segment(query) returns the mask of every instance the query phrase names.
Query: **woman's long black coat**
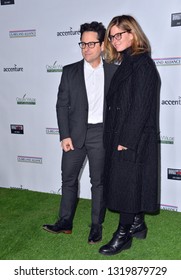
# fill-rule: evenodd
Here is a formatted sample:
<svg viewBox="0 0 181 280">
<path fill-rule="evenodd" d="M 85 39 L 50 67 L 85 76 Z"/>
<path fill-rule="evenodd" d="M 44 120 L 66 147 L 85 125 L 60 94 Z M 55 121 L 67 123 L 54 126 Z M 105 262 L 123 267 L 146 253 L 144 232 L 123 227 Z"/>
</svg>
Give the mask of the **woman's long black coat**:
<svg viewBox="0 0 181 280">
<path fill-rule="evenodd" d="M 158 210 L 159 206 L 158 167 L 159 169 L 158 154 L 158 101 L 160 86 L 160 79 L 154 62 L 148 54 L 142 54 L 131 56 L 126 53 L 122 62 L 118 68 L 112 80 L 106 101 L 107 105 L 104 134 L 104 142 L 106 151 L 104 185 L 104 193 L 108 209 L 121 212 L 136 213 L 141 211 L 148 212 L 153 212 Z M 117 151 L 118 144 L 128 148 L 127 150 L 121 151 Z"/>
</svg>

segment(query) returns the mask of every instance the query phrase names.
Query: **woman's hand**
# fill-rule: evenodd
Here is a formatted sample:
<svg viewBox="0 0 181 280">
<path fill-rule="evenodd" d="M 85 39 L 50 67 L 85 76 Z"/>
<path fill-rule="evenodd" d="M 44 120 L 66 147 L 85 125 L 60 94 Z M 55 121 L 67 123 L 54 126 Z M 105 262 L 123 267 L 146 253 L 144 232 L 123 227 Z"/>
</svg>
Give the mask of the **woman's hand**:
<svg viewBox="0 0 181 280">
<path fill-rule="evenodd" d="M 118 149 L 118 151 L 127 150 L 127 148 L 121 145 L 118 145 L 117 151 Z"/>
</svg>

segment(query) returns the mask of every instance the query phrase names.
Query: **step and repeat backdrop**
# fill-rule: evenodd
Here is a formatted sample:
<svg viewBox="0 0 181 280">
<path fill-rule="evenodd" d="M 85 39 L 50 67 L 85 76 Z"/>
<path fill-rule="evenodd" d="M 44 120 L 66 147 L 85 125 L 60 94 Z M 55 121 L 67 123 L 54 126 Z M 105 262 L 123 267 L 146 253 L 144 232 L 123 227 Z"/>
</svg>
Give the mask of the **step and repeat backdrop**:
<svg viewBox="0 0 181 280">
<path fill-rule="evenodd" d="M 0 110 L 1 114 L 0 129 L 1 133 L 0 142 L 0 187 L 23 189 L 49 193 L 61 194 L 61 153 L 55 107 L 60 79 L 63 66 L 82 59 L 78 44 L 80 37 L 79 29 L 81 24 L 86 22 L 101 21 L 106 27 L 113 16 L 124 14 L 131 14 L 138 20 L 150 40 L 152 48 L 152 55 L 161 77 L 162 83 L 160 102 L 160 139 L 159 143 L 161 150 L 161 209 L 181 212 L 181 153 L 180 149 L 181 137 L 181 8 L 181 0 L 166 1 L 162 0 L 129 0 L 125 1 L 117 0 L 92 0 L 88 3 L 84 0 L 30 0 L 0 0 Z M 80 179 L 80 197 L 90 199 L 91 195 L 88 163 L 85 162 Z"/>
</svg>

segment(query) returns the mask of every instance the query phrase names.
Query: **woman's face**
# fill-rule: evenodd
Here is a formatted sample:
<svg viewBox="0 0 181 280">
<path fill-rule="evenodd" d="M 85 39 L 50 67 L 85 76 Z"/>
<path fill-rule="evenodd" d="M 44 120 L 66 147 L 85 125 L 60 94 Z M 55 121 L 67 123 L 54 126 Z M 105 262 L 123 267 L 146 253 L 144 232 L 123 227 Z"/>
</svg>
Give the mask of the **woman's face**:
<svg viewBox="0 0 181 280">
<path fill-rule="evenodd" d="M 115 25 L 110 30 L 110 35 L 109 35 L 111 43 L 113 46 L 117 51 L 117 52 L 121 52 L 130 47 L 131 47 L 133 39 L 133 35 L 131 33 L 127 32 L 121 28 Z M 121 33 L 123 34 L 120 34 Z"/>
</svg>

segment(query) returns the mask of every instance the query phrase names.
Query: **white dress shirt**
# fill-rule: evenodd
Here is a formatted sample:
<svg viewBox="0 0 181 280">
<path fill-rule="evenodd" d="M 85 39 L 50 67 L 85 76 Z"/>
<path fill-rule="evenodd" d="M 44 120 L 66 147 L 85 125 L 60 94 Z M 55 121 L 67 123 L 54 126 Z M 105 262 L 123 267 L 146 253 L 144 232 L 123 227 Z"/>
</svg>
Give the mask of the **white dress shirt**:
<svg viewBox="0 0 181 280">
<path fill-rule="evenodd" d="M 84 72 L 86 88 L 87 92 L 88 104 L 89 107 L 88 112 L 88 123 L 94 124 L 103 122 L 103 113 L 104 93 L 104 72 L 102 59 L 99 65 L 95 68 L 92 67 L 88 62 L 84 60 Z"/>
</svg>

